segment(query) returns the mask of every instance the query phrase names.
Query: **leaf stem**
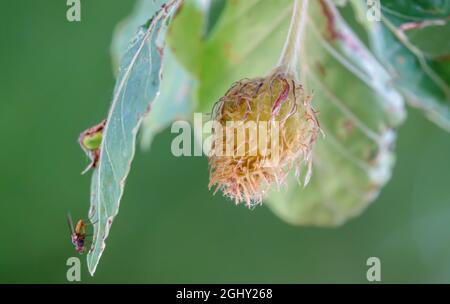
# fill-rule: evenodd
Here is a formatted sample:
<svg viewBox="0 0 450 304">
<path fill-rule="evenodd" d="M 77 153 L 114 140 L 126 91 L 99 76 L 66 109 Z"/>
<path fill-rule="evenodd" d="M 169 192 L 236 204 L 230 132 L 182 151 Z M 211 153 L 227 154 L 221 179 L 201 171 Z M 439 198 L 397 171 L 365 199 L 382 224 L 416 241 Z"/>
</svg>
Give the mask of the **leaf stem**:
<svg viewBox="0 0 450 304">
<path fill-rule="evenodd" d="M 293 13 L 286 41 L 280 58 L 278 64 L 280 68 L 289 74 L 293 75 L 294 77 L 298 77 L 299 70 L 298 65 L 298 59 L 302 42 L 303 34 L 306 21 L 307 17 L 307 13 L 309 2 L 309 0 L 302 0 L 302 5 L 300 5 L 300 0 L 294 0 L 294 6 Z"/>
</svg>

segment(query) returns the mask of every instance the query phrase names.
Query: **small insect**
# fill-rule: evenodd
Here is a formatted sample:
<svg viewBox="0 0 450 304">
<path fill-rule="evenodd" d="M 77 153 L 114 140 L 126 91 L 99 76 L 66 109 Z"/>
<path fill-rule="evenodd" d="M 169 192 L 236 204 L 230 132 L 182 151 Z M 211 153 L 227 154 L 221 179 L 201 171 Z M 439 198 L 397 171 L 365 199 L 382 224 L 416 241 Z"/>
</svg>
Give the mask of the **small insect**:
<svg viewBox="0 0 450 304">
<path fill-rule="evenodd" d="M 85 251 L 86 228 L 86 224 L 82 219 L 78 220 L 76 225 L 74 227 L 73 222 L 70 213 L 68 213 L 67 218 L 69 227 L 71 234 L 71 240 L 72 244 L 75 246 L 75 250 L 82 255 Z"/>
</svg>

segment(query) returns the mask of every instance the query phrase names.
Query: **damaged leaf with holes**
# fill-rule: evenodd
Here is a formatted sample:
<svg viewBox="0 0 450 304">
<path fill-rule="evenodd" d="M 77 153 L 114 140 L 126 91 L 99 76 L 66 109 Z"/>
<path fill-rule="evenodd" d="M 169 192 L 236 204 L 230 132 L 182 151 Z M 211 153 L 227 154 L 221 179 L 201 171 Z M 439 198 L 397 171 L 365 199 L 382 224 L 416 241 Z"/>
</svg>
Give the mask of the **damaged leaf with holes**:
<svg viewBox="0 0 450 304">
<path fill-rule="evenodd" d="M 93 245 L 87 256 L 87 262 L 90 273 L 94 274 L 105 247 L 105 241 L 108 236 L 114 218 L 117 214 L 124 189 L 126 179 L 129 173 L 132 160 L 135 152 L 136 136 L 143 119 L 160 89 L 161 72 L 164 47 L 164 38 L 169 23 L 182 1 L 172 1 L 157 11 L 152 18 L 138 29 L 122 57 L 111 106 L 102 134 L 102 141 L 99 149 L 99 159 L 92 176 L 91 189 L 91 205 L 89 217 L 94 226 Z"/>
</svg>

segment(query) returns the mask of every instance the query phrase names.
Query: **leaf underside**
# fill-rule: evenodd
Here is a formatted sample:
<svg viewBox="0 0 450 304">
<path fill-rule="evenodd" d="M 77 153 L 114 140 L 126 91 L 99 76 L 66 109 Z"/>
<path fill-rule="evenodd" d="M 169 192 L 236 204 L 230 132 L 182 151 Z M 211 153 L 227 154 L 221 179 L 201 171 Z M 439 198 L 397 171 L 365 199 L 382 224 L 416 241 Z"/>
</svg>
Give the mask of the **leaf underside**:
<svg viewBox="0 0 450 304">
<path fill-rule="evenodd" d="M 391 74 L 396 87 L 405 97 L 409 104 L 424 111 L 428 118 L 449 132 L 450 130 L 450 1 L 438 0 L 397 1 L 385 0 L 382 4 L 381 22 L 370 22 L 365 19 L 361 19 L 362 24 L 367 28 L 372 47 L 375 53 Z M 368 8 L 359 0 L 351 0 L 356 10 L 363 12 Z"/>
<path fill-rule="evenodd" d="M 158 11 L 148 23 L 140 28 L 122 57 L 112 102 L 104 132 L 99 163 L 93 173 L 91 187 L 91 203 L 89 218 L 94 225 L 93 245 L 87 256 L 88 271 L 93 275 L 103 252 L 105 248 L 105 242 L 114 218 L 117 214 L 125 183 L 135 151 L 136 135 L 144 116 L 148 111 L 151 103 L 158 94 L 160 85 L 164 39 L 168 24 L 176 11 L 180 1 L 172 1 L 164 8 Z"/>
<path fill-rule="evenodd" d="M 149 149 L 155 135 L 163 130 L 173 121 L 179 119 L 189 119 L 196 103 L 193 95 L 196 84 L 195 78 L 186 69 L 173 54 L 169 46 L 164 53 L 164 62 L 162 74 L 164 78 L 161 85 L 159 94 L 152 103 L 151 110 L 144 118 L 140 130 L 140 140 L 142 148 L 146 150 Z M 149 16 L 154 15 L 161 6 L 167 0 L 138 0 L 132 13 L 116 26 L 113 37 L 111 52 L 113 60 L 113 66 L 117 66 L 127 49 L 129 41 L 132 39 L 136 29 L 147 21 Z M 202 18 L 202 14 L 199 14 L 199 18 L 194 19 L 194 27 L 199 26 L 199 22 Z M 186 28 L 184 31 L 183 35 L 186 35 Z M 172 25 L 169 25 L 169 32 Z"/>
<path fill-rule="evenodd" d="M 275 213 L 290 223 L 326 226 L 338 225 L 361 212 L 371 202 L 376 198 L 381 188 L 390 178 L 394 161 L 395 129 L 405 118 L 403 99 L 392 87 L 390 76 L 345 22 L 330 0 L 312 1 L 308 12 L 307 28 L 300 57 L 300 70 L 302 81 L 307 91 L 314 92 L 314 105 L 319 112 L 318 116 L 325 136 L 318 140 L 314 152 L 313 176 L 309 185 L 302 187 L 292 176 L 286 191 L 274 192 L 269 199 L 269 204 Z"/>
<path fill-rule="evenodd" d="M 305 189 L 292 178 L 287 189 L 273 192 L 266 202 L 276 214 L 289 223 L 327 226 L 340 224 L 363 210 L 377 195 L 382 186 L 389 180 L 394 160 L 395 127 L 401 123 L 405 116 L 403 98 L 392 88 L 390 76 L 342 19 L 331 1 L 311 1 L 302 55 L 300 54 L 300 72 L 306 91 L 314 95 L 313 104 L 316 109 L 325 137 L 319 139 L 315 148 L 313 174 L 310 184 Z M 267 75 L 276 64 L 286 36 L 292 9 L 292 0 L 259 0 L 247 1 L 228 1 L 223 12 L 209 36 L 203 39 L 197 66 L 191 66 L 190 70 L 198 71 L 199 81 L 199 110 L 208 113 L 213 105 L 236 80 Z M 181 39 L 175 43 L 175 49 L 184 44 Z M 177 20 L 173 23 L 181 28 L 188 24 L 177 24 Z M 190 13 L 182 10 L 180 15 Z M 190 54 L 183 53 L 184 58 Z"/>
</svg>

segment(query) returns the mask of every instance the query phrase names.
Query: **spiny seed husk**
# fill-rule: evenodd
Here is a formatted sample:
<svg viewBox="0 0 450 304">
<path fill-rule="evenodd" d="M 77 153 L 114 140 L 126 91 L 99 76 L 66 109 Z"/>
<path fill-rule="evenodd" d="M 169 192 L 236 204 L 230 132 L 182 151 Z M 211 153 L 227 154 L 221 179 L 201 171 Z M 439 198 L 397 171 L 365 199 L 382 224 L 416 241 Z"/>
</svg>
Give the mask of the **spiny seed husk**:
<svg viewBox="0 0 450 304">
<path fill-rule="evenodd" d="M 209 189 L 215 187 L 215 193 L 220 190 L 238 204 L 244 202 L 250 207 L 260 204 L 274 183 L 278 188 L 285 183 L 287 174 L 291 169 L 295 169 L 296 176 L 300 176 L 300 168 L 304 162 L 308 169 L 305 175 L 305 185 L 308 181 L 311 173 L 311 150 L 320 130 L 319 124 L 314 111 L 311 106 L 311 97 L 304 94 L 303 87 L 291 77 L 283 73 L 277 72 L 266 78 L 245 79 L 235 83 L 213 108 L 213 119 L 222 126 L 221 131 L 213 130 L 211 153 L 209 157 L 210 173 Z M 267 149 L 255 147 L 255 142 L 250 140 L 250 129 L 245 129 L 243 138 L 236 135 L 236 129 L 228 127 L 231 123 L 240 126 L 246 126 L 256 128 L 257 142 L 264 137 Z M 260 130 L 259 126 L 265 124 L 268 128 Z M 233 153 L 226 153 L 227 145 Z"/>
</svg>

